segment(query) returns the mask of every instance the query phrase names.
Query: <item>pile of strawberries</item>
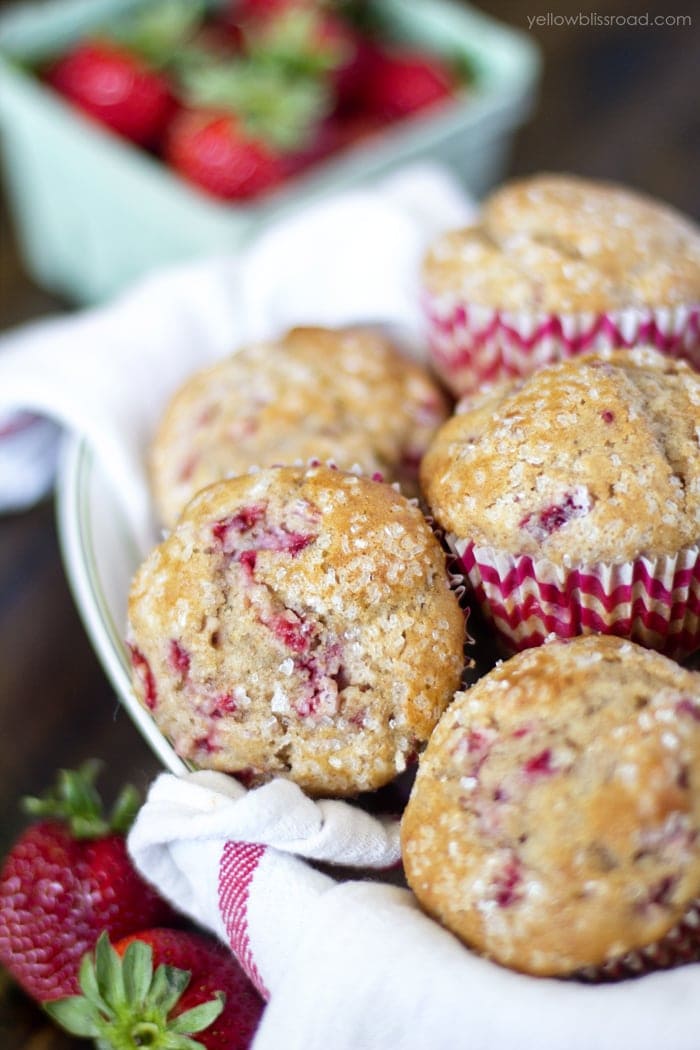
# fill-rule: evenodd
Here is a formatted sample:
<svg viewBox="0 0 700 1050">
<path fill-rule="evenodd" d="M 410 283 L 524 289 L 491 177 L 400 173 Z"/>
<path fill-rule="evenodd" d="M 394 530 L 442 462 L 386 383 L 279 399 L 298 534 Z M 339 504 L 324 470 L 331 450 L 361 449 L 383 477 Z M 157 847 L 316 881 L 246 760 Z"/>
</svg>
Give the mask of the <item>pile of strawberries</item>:
<svg viewBox="0 0 700 1050">
<path fill-rule="evenodd" d="M 464 77 L 434 57 L 378 42 L 370 27 L 363 27 L 362 15 L 367 5 L 358 0 L 228 0 L 208 13 L 203 0 L 156 0 L 81 42 L 43 71 L 46 81 L 78 107 L 129 140 L 159 155 L 173 170 L 209 193 L 227 200 L 251 200 L 322 159 L 384 129 L 389 124 L 453 96 Z"/>
<path fill-rule="evenodd" d="M 99 764 L 89 761 L 80 771 L 60 771 L 56 789 L 44 799 L 26 799 L 28 811 L 41 818 L 27 829 L 14 844 L 0 872 L 0 961 L 23 987 L 68 1033 L 93 1039 L 102 1050 L 132 1050 L 147 1046 L 181 1050 L 248 1050 L 263 1011 L 263 1002 L 228 950 L 208 936 L 187 931 L 182 920 L 133 867 L 126 851 L 125 835 L 138 807 L 138 797 L 131 787 L 124 790 L 107 820 L 94 784 Z"/>
</svg>

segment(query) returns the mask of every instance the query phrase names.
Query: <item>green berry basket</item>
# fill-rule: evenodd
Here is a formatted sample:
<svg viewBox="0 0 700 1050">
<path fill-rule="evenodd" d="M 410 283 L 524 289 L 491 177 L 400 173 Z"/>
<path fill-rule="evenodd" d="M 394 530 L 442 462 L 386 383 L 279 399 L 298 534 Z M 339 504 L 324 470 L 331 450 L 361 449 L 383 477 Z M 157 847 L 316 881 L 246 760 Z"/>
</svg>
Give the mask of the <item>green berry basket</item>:
<svg viewBox="0 0 700 1050">
<path fill-rule="evenodd" d="M 161 265 L 238 247 L 272 219 L 319 195 L 355 186 L 415 161 L 436 160 L 454 171 L 470 191 L 480 195 L 504 173 L 513 134 L 531 110 L 539 73 L 539 54 L 528 37 L 454 0 L 374 0 L 376 12 L 392 38 L 446 56 L 463 58 L 474 72 L 474 86 L 438 111 L 413 117 L 386 130 L 377 140 L 356 146 L 300 176 L 260 202 L 239 206 L 219 202 L 188 186 L 161 163 L 78 113 L 30 72 L 30 66 L 59 52 L 92 28 L 109 24 L 111 18 L 148 0 L 47 0 L 14 7 L 0 17 L 0 144 L 7 191 L 26 268 L 37 283 L 83 304 L 109 297 L 138 276 Z"/>
</svg>

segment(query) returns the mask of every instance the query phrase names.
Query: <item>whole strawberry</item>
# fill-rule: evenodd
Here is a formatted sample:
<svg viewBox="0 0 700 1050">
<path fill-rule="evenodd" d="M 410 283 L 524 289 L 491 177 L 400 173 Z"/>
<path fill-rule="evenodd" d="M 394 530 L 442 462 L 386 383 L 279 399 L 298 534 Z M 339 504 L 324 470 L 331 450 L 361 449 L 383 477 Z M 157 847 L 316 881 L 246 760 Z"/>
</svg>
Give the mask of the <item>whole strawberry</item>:
<svg viewBox="0 0 700 1050">
<path fill-rule="evenodd" d="M 364 106 L 367 110 L 388 120 L 400 119 L 453 96 L 455 83 L 448 69 L 437 59 L 409 51 L 396 50 L 391 52 L 376 52 L 364 79 L 362 90 Z"/>
<path fill-rule="evenodd" d="M 0 961 L 32 997 L 41 1002 L 68 995 L 77 989 L 77 971 L 83 954 L 94 946 L 100 933 L 106 929 L 116 938 L 149 925 L 172 922 L 174 912 L 136 872 L 127 854 L 124 835 L 132 821 L 139 803 L 134 788 L 124 788 L 108 820 L 102 816 L 101 802 L 94 786 L 99 764 L 90 762 L 76 772 L 60 771 L 55 792 L 45 799 L 27 799 L 26 808 L 35 815 L 50 818 L 31 825 L 13 846 L 0 872 Z"/>
<path fill-rule="evenodd" d="M 247 1050 L 256 1031 L 264 1004 L 231 954 L 215 941 L 200 935 L 165 929 L 151 929 L 133 935 L 111 946 L 105 933 L 98 941 L 94 956 L 87 955 L 81 966 L 81 987 L 84 994 L 49 1004 L 47 1010 L 53 1019 L 74 1035 L 94 1038 L 101 1050 L 135 1050 L 140 1047 L 158 1047 L 169 1050 Z"/>
<path fill-rule="evenodd" d="M 79 44 L 57 61 L 47 74 L 46 80 L 59 92 L 83 110 L 124 137 L 142 146 L 152 146 L 158 143 L 173 112 L 175 104 L 169 83 L 165 76 L 151 69 L 138 57 L 122 45 L 104 40 L 88 40 Z"/>
<path fill-rule="evenodd" d="M 276 185 L 282 178 L 283 172 L 279 154 L 264 141 L 246 131 L 241 122 L 231 113 L 192 110 L 183 112 L 172 122 L 165 148 L 165 157 L 169 164 L 190 182 L 223 199 L 234 200 L 253 198 Z"/>
</svg>

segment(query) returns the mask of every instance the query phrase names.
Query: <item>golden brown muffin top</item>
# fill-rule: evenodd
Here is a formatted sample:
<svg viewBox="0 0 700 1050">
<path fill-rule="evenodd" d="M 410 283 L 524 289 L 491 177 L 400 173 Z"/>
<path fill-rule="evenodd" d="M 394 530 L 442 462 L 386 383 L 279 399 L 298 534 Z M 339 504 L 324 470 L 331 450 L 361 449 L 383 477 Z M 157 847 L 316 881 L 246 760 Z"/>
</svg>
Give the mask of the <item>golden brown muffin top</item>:
<svg viewBox="0 0 700 1050">
<path fill-rule="evenodd" d="M 245 473 L 250 468 L 328 459 L 344 470 L 358 466 L 365 473 L 381 472 L 386 480 L 415 483 L 417 464 L 436 428 L 447 416 L 447 401 L 424 367 L 402 356 L 392 342 L 376 329 L 295 328 L 275 342 L 255 344 L 192 376 L 173 397 L 162 418 L 151 451 L 151 475 L 155 500 L 162 522 L 171 528 L 185 504 L 203 487 L 221 479 Z"/>
<path fill-rule="evenodd" d="M 612 183 L 596 182 L 566 175 L 546 174 L 509 182 L 485 201 L 479 223 L 444 235 L 432 246 L 423 268 L 427 290 L 435 295 L 454 294 L 473 304 L 514 311 L 560 314 L 614 310 L 629 307 L 666 307 L 700 302 L 700 229 L 682 214 L 655 200 Z"/>
<path fill-rule="evenodd" d="M 438 432 L 421 465 L 421 485 L 439 525 L 461 538 L 508 553 L 545 557 L 562 567 L 603 562 L 621 563 L 645 554 L 652 557 L 674 553 L 697 542 L 700 532 L 700 377 L 683 363 L 646 348 L 579 356 L 543 369 L 524 380 L 508 382 L 461 402 L 455 415 Z"/>
<path fill-rule="evenodd" d="M 542 975 L 568 974 L 587 966 L 595 966 L 662 939 L 700 894 L 700 674 L 687 671 L 665 657 L 614 637 L 588 636 L 525 651 L 500 665 L 465 692 L 459 693 L 436 727 L 423 758 L 402 825 L 404 865 L 409 883 L 426 909 L 476 949 L 515 969 Z"/>
</svg>

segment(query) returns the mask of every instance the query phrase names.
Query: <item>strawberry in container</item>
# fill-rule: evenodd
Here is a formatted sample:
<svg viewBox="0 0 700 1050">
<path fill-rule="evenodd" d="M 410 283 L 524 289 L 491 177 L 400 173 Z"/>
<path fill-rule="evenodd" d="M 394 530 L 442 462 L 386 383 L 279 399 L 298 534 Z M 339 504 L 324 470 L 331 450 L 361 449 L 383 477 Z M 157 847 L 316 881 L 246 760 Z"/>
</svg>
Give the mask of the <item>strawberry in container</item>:
<svg viewBox="0 0 700 1050">
<path fill-rule="evenodd" d="M 454 76 L 444 63 L 415 51 L 396 49 L 376 49 L 367 63 L 361 89 L 362 104 L 367 111 L 386 121 L 401 119 L 452 97 L 455 85 Z"/>
<path fill-rule="evenodd" d="M 83 42 L 62 58 L 48 71 L 47 80 L 57 90 L 89 114 L 136 144 L 147 147 L 155 145 L 163 134 L 175 106 L 174 96 L 168 79 L 160 73 L 152 69 L 134 53 L 113 41 L 96 39 Z"/>
<path fill-rule="evenodd" d="M 254 198 L 280 184 L 287 174 L 289 158 L 312 148 L 332 104 L 330 95 L 323 81 L 315 77 L 290 77 L 279 62 L 265 62 L 252 57 L 240 57 L 235 61 L 212 62 L 208 53 L 193 50 L 181 59 L 179 70 L 183 107 L 168 129 L 163 151 L 165 161 L 186 179 L 218 197 L 234 200 Z"/>
<path fill-rule="evenodd" d="M 195 37 L 204 16 L 204 6 L 195 0 L 191 3 L 166 1 L 150 6 L 79 41 L 45 70 L 44 77 L 53 88 L 89 115 L 137 145 L 147 148 L 157 148 L 168 125 L 177 108 L 177 86 L 170 72 L 170 63 L 179 50 Z"/>
<path fill-rule="evenodd" d="M 115 25 L 76 44 L 44 72 L 48 83 L 86 113 L 137 145 L 158 154 L 171 169 L 210 195 L 232 201 L 250 201 L 271 192 L 290 178 L 359 141 L 376 135 L 394 122 L 452 97 L 461 85 L 459 75 L 444 62 L 420 52 L 397 49 L 378 40 L 372 24 L 363 24 L 365 5 L 361 3 L 324 3 L 319 0 L 239 0 L 207 11 L 205 4 L 163 0 L 125 15 Z"/>
</svg>

